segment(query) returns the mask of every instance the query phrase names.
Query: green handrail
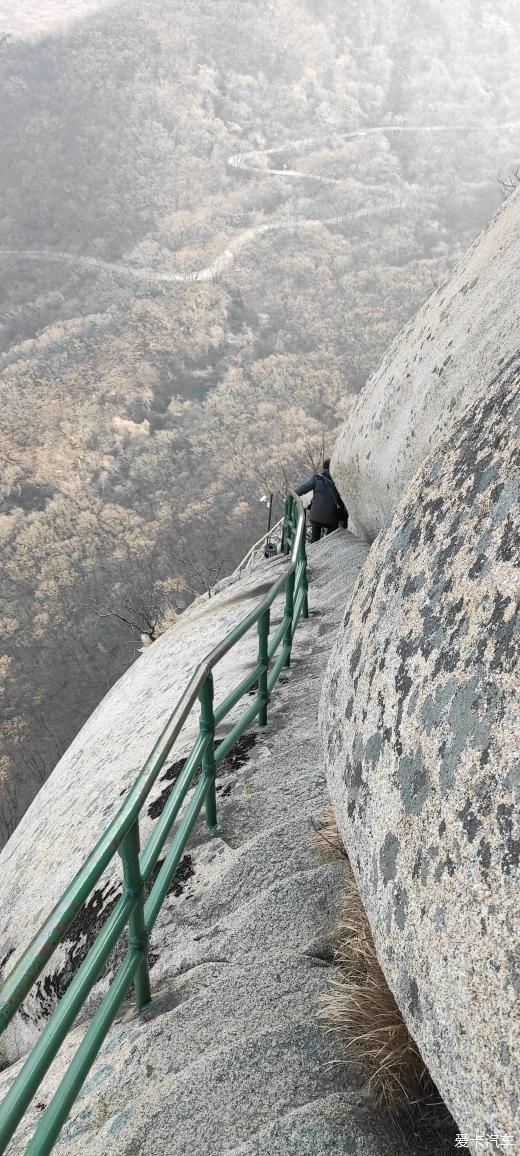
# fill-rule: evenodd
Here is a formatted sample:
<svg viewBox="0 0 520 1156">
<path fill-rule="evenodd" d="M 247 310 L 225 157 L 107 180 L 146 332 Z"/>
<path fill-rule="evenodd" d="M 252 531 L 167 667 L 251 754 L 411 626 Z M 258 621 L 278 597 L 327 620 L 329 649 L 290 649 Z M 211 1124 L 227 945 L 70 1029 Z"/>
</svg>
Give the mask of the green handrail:
<svg viewBox="0 0 520 1156">
<path fill-rule="evenodd" d="M 123 932 L 127 929 L 127 954 L 101 1002 L 66 1073 L 37 1126 L 26 1150 L 32 1156 L 44 1156 L 51 1151 L 108 1031 L 133 984 L 138 1010 L 150 1003 L 151 995 L 148 956 L 148 939 L 203 805 L 210 830 L 217 831 L 216 768 L 256 716 L 261 727 L 267 725 L 269 699 L 283 668 L 290 665 L 293 638 L 300 617 L 308 617 L 308 589 L 304 507 L 295 493 L 289 492 L 285 504 L 282 547 L 288 563 L 263 600 L 218 644 L 197 668 L 124 803 L 0 989 L 0 1034 L 5 1030 L 112 859 L 119 853 L 122 863 L 124 890 L 0 1105 L 0 1156 L 3 1153 Z M 140 851 L 139 814 L 166 759 L 198 698 L 200 705 L 199 734 L 144 849 Z M 215 709 L 213 669 L 238 641 L 257 624 L 258 632 L 258 661 L 250 673 Z M 225 737 L 216 743 L 215 728 L 253 686 L 257 688 L 254 699 Z M 201 773 L 148 897 L 145 889 L 199 768 Z M 270 639 L 270 607 L 282 589 L 286 595 L 284 616 L 279 628 Z"/>
</svg>

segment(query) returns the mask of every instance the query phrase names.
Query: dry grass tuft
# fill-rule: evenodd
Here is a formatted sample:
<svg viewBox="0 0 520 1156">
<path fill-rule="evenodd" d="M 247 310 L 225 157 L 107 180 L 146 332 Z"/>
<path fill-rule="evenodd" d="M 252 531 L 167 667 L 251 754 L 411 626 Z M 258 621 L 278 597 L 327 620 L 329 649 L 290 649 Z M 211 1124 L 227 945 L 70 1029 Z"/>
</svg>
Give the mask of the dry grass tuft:
<svg viewBox="0 0 520 1156">
<path fill-rule="evenodd" d="M 337 971 L 329 993 L 323 998 L 321 1016 L 339 1036 L 345 1052 L 345 1061 L 361 1066 L 368 1076 L 368 1088 L 378 1102 L 392 1108 L 409 1108 L 425 1100 L 431 1093 L 431 1081 L 416 1045 L 410 1035 L 378 961 L 367 917 L 349 863 L 343 912 L 338 924 L 335 957 Z"/>
<path fill-rule="evenodd" d="M 333 808 L 331 805 L 327 805 L 323 812 L 318 825 L 314 827 L 313 843 L 321 858 L 327 861 L 341 857 L 346 858 L 346 853 L 339 833 Z"/>
<path fill-rule="evenodd" d="M 428 1156 L 450 1156 L 455 1150 L 457 1128 L 430 1077 L 416 1045 L 407 1028 L 378 961 L 370 928 L 351 867 L 336 824 L 333 807 L 327 806 L 315 830 L 313 842 L 321 858 L 327 861 L 343 858 L 346 862 L 346 887 L 343 910 L 336 929 L 334 960 L 336 967 L 329 994 L 322 999 L 321 1017 L 338 1036 L 345 1063 L 353 1063 L 367 1074 L 367 1090 L 374 1100 L 388 1110 L 391 1129 L 402 1143 L 403 1153 L 424 1153 Z"/>
</svg>

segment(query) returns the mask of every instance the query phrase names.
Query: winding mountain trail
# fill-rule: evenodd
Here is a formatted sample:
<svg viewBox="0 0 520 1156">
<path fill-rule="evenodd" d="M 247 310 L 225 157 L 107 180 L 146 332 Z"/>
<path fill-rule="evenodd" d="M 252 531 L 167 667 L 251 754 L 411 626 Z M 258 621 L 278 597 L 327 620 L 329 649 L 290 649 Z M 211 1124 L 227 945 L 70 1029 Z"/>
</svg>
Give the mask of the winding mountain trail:
<svg viewBox="0 0 520 1156">
<path fill-rule="evenodd" d="M 375 206 L 328 218 L 281 217 L 260 225 L 250 227 L 237 235 L 212 262 L 203 268 L 182 273 L 130 265 L 62 251 L 39 249 L 0 249 L 0 258 L 13 258 L 18 260 L 67 264 L 129 279 L 159 284 L 207 282 L 217 280 L 233 263 L 238 252 L 268 233 L 318 228 L 349 223 L 362 218 L 386 216 L 403 203 L 396 199 L 380 207 Z M 249 172 L 259 176 L 275 176 L 330 185 L 341 184 L 341 179 L 295 169 L 270 167 L 261 163 L 259 158 L 268 158 L 291 152 L 302 155 L 314 148 L 326 145 L 326 138 L 311 137 L 265 150 L 254 150 L 230 156 L 226 163 L 230 169 Z M 380 134 L 415 134 L 469 132 L 479 126 L 449 126 L 445 125 L 407 126 L 382 125 L 335 135 L 345 141 L 352 141 Z M 503 128 L 517 127 L 520 122 L 508 122 Z"/>
<path fill-rule="evenodd" d="M 278 168 L 255 163 L 255 158 L 262 157 L 268 158 L 291 152 L 303 154 L 317 147 L 324 147 L 327 143 L 327 137 L 312 137 L 264 150 L 252 150 L 246 153 L 236 153 L 227 160 L 228 167 L 265 176 L 280 176 L 305 180 L 328 184 L 339 184 L 343 178 L 333 178 L 286 167 Z M 370 128 L 342 133 L 330 137 L 331 144 L 339 138 L 345 142 L 381 134 L 429 133 L 466 132 L 477 126 L 462 126 L 430 125 L 428 126 L 374 126 Z"/>
<path fill-rule="evenodd" d="M 7 257 L 23 260 L 67 264 L 117 275 L 132 280 L 139 280 L 162 284 L 205 282 L 216 280 L 234 261 L 237 253 L 259 237 L 275 231 L 291 231 L 302 229 L 313 229 L 333 225 L 339 225 L 365 217 L 387 216 L 391 207 L 398 207 L 399 201 L 380 208 L 364 208 L 345 214 L 323 219 L 296 217 L 278 219 L 243 231 L 223 250 L 211 264 L 200 269 L 185 273 L 170 273 L 147 267 L 136 267 L 61 251 L 33 250 L 0 250 L 0 258 Z"/>
</svg>

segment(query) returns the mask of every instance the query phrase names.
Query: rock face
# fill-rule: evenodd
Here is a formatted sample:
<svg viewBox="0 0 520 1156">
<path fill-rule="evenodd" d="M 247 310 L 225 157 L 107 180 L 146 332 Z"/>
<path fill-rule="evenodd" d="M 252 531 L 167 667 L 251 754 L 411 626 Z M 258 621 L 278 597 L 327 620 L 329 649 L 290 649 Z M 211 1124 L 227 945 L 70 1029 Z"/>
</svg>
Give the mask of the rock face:
<svg viewBox="0 0 520 1156">
<path fill-rule="evenodd" d="M 340 530 L 310 551 L 310 618 L 296 633 L 292 665 L 273 698 L 266 730 L 251 729 L 241 753 L 222 768 L 217 783 L 221 830 L 211 838 L 201 823 L 196 827 L 179 887 L 168 896 L 151 941 L 153 1003 L 139 1016 L 129 1003 L 112 1029 L 55 1147 L 59 1156 L 224 1156 L 349 1156 L 402 1156 L 402 1140 L 391 1133 L 388 1121 L 362 1094 L 363 1077 L 334 1063 L 336 1043 L 317 1023 L 318 1002 L 329 981 L 330 936 L 341 904 L 345 860 L 317 850 L 315 832 L 327 797 L 316 719 L 322 676 L 340 620 L 344 592 L 352 589 L 367 552 L 366 546 Z M 1 893 L 10 895 L 2 909 L 2 949 L 24 946 L 39 917 L 53 905 L 64 883 L 109 818 L 103 814 L 119 797 L 180 691 L 171 685 L 188 677 L 187 667 L 250 608 L 256 587 L 272 576 L 277 562 L 229 587 L 208 604 L 196 607 L 145 653 L 105 699 L 39 797 L 0 860 Z M 71 1033 L 8 1150 L 8 1156 L 24 1153 L 31 1133 L 84 1033 L 81 1025 Z M 47 873 L 38 891 L 36 875 L 42 868 L 34 829 L 54 835 L 59 874 Z M 246 673 L 236 665 L 220 671 L 218 694 L 226 694 Z M 240 661 L 251 665 L 257 652 L 254 632 L 244 640 Z M 20 1068 L 20 1060 L 0 1075 L 0 1100 Z M 150 822 L 157 814 L 169 779 L 156 792 Z M 39 1022 L 32 1022 L 33 1033 L 46 1018 L 46 1008 L 39 1002 Z M 132 745 L 136 717 L 141 728 Z M 69 952 L 77 963 L 78 943 Z"/>
<path fill-rule="evenodd" d="M 333 477 L 349 510 L 353 532 L 371 541 L 390 520 L 395 508 L 423 460 L 445 434 L 466 405 L 477 399 L 520 347 L 520 189 L 501 208 L 444 283 L 432 295 L 390 347 L 381 364 L 360 395 L 336 443 L 331 466 Z"/>
<path fill-rule="evenodd" d="M 330 790 L 387 979 L 431 1073 L 463 1133 L 473 1137 L 516 1133 L 519 1118 L 520 1044 L 518 1037 L 518 957 L 519 836 L 515 794 L 518 790 L 518 637 L 515 632 L 520 526 L 518 471 L 520 370 L 505 370 L 489 389 L 486 375 L 481 400 L 473 405 L 416 476 L 387 531 L 374 543 L 345 619 L 327 672 L 321 710 Z"/>
<path fill-rule="evenodd" d="M 1 901 L 0 906 L 0 981 L 11 969 L 121 805 L 122 796 L 133 783 L 200 660 L 258 603 L 273 572 L 261 567 L 237 583 L 222 583 L 227 588 L 209 601 L 199 600 L 177 620 L 176 625 L 143 653 L 105 697 L 69 747 L 21 821 L 0 856 Z M 3 1055 L 11 1062 L 33 1044 L 51 1009 L 81 961 L 85 945 L 95 935 L 108 905 L 120 894 L 120 864 L 114 860 L 84 910 L 80 924 L 53 956 L 48 968 L 26 1000 L 23 1016 L 18 1016 L 3 1035 L 0 1042 Z M 190 751 L 199 725 L 195 710 L 152 791 L 141 820 L 141 842 L 147 837 L 167 797 L 172 765 Z M 216 695 L 219 702 L 252 666 L 255 639 L 251 632 L 219 665 L 216 675 Z M 275 567 L 284 564 L 281 558 L 270 564 Z"/>
</svg>

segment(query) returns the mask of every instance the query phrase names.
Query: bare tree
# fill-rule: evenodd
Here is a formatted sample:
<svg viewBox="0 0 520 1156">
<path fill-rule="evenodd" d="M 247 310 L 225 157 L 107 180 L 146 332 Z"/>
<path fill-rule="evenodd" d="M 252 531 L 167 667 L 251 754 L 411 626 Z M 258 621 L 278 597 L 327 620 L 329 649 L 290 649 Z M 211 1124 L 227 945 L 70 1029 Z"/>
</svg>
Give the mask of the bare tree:
<svg viewBox="0 0 520 1156">
<path fill-rule="evenodd" d="M 501 195 L 503 200 L 507 199 L 520 184 L 520 165 L 516 165 L 510 173 L 506 174 L 498 174 L 496 180 L 501 191 Z"/>
<path fill-rule="evenodd" d="M 258 479 L 263 490 L 267 493 L 272 493 L 274 498 L 278 499 L 282 507 L 288 492 L 291 487 L 290 481 L 286 466 L 282 460 L 278 459 L 269 461 L 269 473 L 258 468 L 253 468 L 253 473 Z"/>
<path fill-rule="evenodd" d="M 322 429 L 321 436 L 321 440 L 317 451 L 316 441 L 312 441 L 308 438 L 304 438 L 304 447 L 312 467 L 313 473 L 317 473 L 319 470 L 325 459 L 325 433 Z"/>
<path fill-rule="evenodd" d="M 112 596 L 99 601 L 95 599 L 91 600 L 90 605 L 99 618 L 111 618 L 116 619 L 124 624 L 144 641 L 152 642 L 157 639 L 167 610 L 171 609 L 168 595 L 155 576 L 145 570 L 141 578 L 135 579 L 127 584 L 122 583 Z"/>
<path fill-rule="evenodd" d="M 224 559 L 220 560 L 215 566 L 210 566 L 199 560 L 195 563 L 193 559 L 187 555 L 182 555 L 179 560 L 191 571 L 193 576 L 197 581 L 197 585 L 193 587 L 189 585 L 187 587 L 190 593 L 196 596 L 206 592 L 210 598 L 217 582 L 223 568 L 224 563 Z"/>
</svg>

